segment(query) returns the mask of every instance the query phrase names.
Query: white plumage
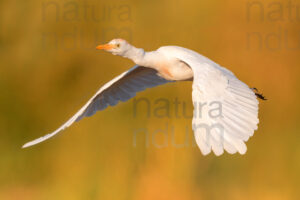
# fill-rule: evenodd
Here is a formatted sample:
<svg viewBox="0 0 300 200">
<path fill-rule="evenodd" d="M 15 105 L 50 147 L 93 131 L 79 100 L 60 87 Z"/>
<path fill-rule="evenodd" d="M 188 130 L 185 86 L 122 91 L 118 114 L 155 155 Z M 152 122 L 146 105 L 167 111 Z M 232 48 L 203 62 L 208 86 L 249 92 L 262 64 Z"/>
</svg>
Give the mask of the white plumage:
<svg viewBox="0 0 300 200">
<path fill-rule="evenodd" d="M 170 56 L 172 55 L 188 64 L 192 68 L 194 76 L 192 97 L 194 105 L 198 103 L 205 103 L 220 102 L 222 106 L 222 117 L 215 118 L 208 116 L 209 110 L 202 110 L 202 117 L 193 116 L 193 123 L 192 121 L 196 142 L 204 156 L 212 151 L 217 155 L 221 155 L 224 149 L 229 153 L 236 153 L 237 151 L 241 154 L 245 153 L 247 149 L 245 143 L 257 128 L 258 121 L 258 101 L 254 92 L 244 83 L 238 80 L 233 73 L 213 62 L 207 58 L 193 51 L 184 48 L 171 46 L 172 47 L 163 47 L 158 50 Z M 201 124 L 207 125 L 210 128 L 209 131 L 201 129 Z M 213 126 L 218 126 L 218 125 L 224 128 L 213 128 Z M 207 109 L 209 107 L 203 107 Z"/>
<path fill-rule="evenodd" d="M 185 48 L 174 46 L 168 46 L 162 47 L 155 51 L 149 52 L 134 47 L 121 39 L 116 39 L 105 45 L 98 46 L 98 49 L 104 49 L 116 55 L 119 55 L 133 60 L 137 65 L 118 76 L 100 88 L 98 92 L 69 120 L 54 132 L 37 139 L 24 145 L 23 148 L 34 145 L 48 139 L 86 116 L 90 116 L 99 110 L 103 110 L 108 106 L 114 106 L 120 101 L 126 101 L 135 96 L 137 92 L 166 83 L 176 81 L 180 81 L 193 80 L 193 88 L 192 97 L 195 111 L 200 108 L 201 104 L 214 104 L 219 105 L 219 116 L 212 116 L 207 106 L 202 107 L 201 113 L 195 112 L 192 122 L 196 142 L 203 154 L 206 155 L 212 151 L 217 155 L 223 154 L 224 150 L 231 154 L 238 152 L 243 155 L 247 149 L 245 143 L 257 128 L 258 121 L 258 101 L 254 92 L 244 83 L 237 79 L 235 75 L 230 71 L 224 68 L 207 58 L 191 50 Z"/>
</svg>

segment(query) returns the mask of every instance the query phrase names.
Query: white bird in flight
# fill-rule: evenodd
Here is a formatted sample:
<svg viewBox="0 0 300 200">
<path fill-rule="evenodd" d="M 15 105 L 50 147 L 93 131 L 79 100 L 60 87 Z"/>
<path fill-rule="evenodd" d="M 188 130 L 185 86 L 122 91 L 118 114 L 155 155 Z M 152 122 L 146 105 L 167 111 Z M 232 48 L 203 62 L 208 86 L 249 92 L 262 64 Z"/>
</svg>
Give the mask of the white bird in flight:
<svg viewBox="0 0 300 200">
<path fill-rule="evenodd" d="M 140 48 L 136 48 L 123 39 L 114 39 L 106 44 L 97 46 L 97 49 L 102 49 L 112 53 L 132 60 L 136 65 L 127 71 L 116 77 L 101 87 L 93 97 L 71 118 L 54 132 L 27 143 L 22 147 L 25 148 L 40 143 L 50 138 L 84 117 L 93 115 L 98 111 L 104 109 L 109 106 L 114 106 L 120 101 L 126 101 L 135 96 L 137 92 L 174 81 L 193 81 L 192 90 L 192 98 L 194 105 L 194 113 L 199 102 L 203 102 L 207 103 L 216 102 L 220 103 L 221 107 L 221 117 L 213 117 L 206 114 L 201 114 L 201 116 L 194 115 L 192 121 L 195 140 L 203 155 L 207 155 L 212 151 L 217 155 L 223 154 L 224 150 L 231 154 L 238 152 L 243 155 L 247 149 L 245 143 L 254 133 L 259 122 L 258 115 L 258 102 L 257 97 L 264 99 L 262 95 L 258 93 L 255 88 L 249 88 L 246 84 L 242 82 L 230 71 L 222 67 L 211 60 L 191 50 L 182 47 L 174 46 L 165 46 L 161 47 L 155 51 L 147 52 Z"/>
</svg>

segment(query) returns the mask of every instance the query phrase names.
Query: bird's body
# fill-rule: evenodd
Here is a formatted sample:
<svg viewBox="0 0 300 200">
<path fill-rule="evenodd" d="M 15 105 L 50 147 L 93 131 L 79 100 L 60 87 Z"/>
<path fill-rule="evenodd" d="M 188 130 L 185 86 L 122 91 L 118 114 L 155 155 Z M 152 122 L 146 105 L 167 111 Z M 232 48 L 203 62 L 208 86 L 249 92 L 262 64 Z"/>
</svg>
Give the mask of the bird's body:
<svg viewBox="0 0 300 200">
<path fill-rule="evenodd" d="M 160 63 L 156 66 L 155 67 L 155 68 L 160 76 L 168 80 L 181 81 L 185 80 L 189 80 L 193 78 L 193 72 L 191 68 L 185 63 L 177 59 L 176 59 L 172 58 L 174 59 L 169 59 L 168 61 Z"/>
<path fill-rule="evenodd" d="M 23 147 L 27 147 L 41 142 L 53 136 L 84 117 L 93 115 L 96 111 L 105 109 L 106 107 L 115 105 L 120 101 L 126 101 L 135 96 L 137 92 L 153 87 L 175 81 L 180 81 L 193 80 L 193 90 L 192 94 L 195 111 L 201 109 L 200 115 L 194 114 L 192 123 L 196 141 L 202 153 L 205 155 L 212 151 L 217 155 L 221 155 L 225 150 L 231 154 L 238 152 L 242 154 L 246 153 L 246 147 L 245 143 L 257 128 L 258 121 L 258 103 L 255 93 L 244 83 L 237 79 L 233 73 L 194 51 L 185 48 L 174 46 L 166 46 L 150 52 L 146 52 L 129 44 L 124 40 L 120 39 L 116 39 L 105 45 L 101 45 L 96 48 L 100 49 L 104 49 L 115 55 L 119 55 L 134 61 L 137 65 L 112 80 L 99 89 L 99 91 L 70 119 L 58 129 L 52 133 L 24 145 Z M 219 115 L 213 114 L 208 110 L 202 108 L 204 104 L 214 105 L 219 105 Z"/>
</svg>

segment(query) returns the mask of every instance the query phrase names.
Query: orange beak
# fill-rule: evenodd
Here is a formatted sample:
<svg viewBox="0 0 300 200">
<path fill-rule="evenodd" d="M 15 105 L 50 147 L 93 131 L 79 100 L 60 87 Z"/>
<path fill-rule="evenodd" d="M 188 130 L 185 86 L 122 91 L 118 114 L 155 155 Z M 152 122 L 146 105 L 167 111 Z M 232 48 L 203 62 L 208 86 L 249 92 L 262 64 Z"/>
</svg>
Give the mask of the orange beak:
<svg viewBox="0 0 300 200">
<path fill-rule="evenodd" d="M 103 45 L 99 45 L 95 48 L 97 49 L 100 50 L 110 50 L 116 47 L 114 46 L 116 45 L 109 44 L 105 44 Z"/>
</svg>

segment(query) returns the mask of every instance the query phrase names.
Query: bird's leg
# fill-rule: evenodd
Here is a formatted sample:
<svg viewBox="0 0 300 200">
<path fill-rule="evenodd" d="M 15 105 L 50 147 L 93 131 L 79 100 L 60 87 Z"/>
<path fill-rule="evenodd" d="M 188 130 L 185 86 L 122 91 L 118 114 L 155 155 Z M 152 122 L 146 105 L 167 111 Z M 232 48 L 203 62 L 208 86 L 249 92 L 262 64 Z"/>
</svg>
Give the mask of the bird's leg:
<svg viewBox="0 0 300 200">
<path fill-rule="evenodd" d="M 266 96 L 263 96 L 263 94 L 258 92 L 258 89 L 254 87 L 252 88 L 251 88 L 255 94 L 258 98 L 264 100 L 268 100 L 264 97 Z"/>
</svg>

